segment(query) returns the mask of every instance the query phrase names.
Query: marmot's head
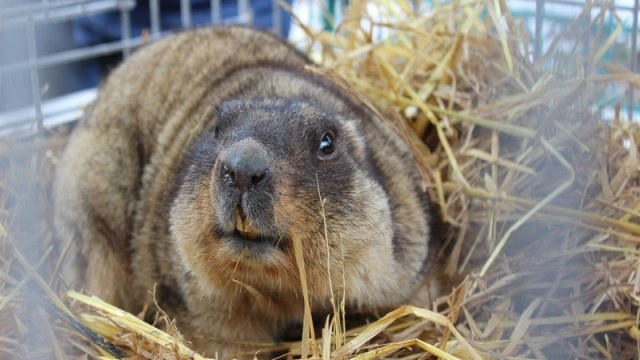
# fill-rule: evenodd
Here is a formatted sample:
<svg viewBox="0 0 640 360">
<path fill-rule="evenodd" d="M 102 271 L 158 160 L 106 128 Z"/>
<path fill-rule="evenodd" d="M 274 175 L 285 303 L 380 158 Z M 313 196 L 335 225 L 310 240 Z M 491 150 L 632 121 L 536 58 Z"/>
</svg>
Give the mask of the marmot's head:
<svg viewBox="0 0 640 360">
<path fill-rule="evenodd" d="M 428 256 L 429 220 L 423 200 L 417 200 L 414 165 L 385 163 L 407 158 L 406 154 L 387 154 L 397 147 L 387 145 L 389 134 L 369 134 L 363 125 L 365 112 L 333 112 L 303 98 L 285 99 L 259 98 L 247 100 L 228 100 L 218 107 L 216 125 L 194 141 L 185 157 L 183 174 L 171 212 L 171 232 L 186 270 L 192 273 L 203 291 L 235 293 L 241 287 L 257 291 L 268 298 L 300 295 L 301 284 L 294 254 L 293 239 L 301 240 L 310 294 L 314 300 L 324 302 L 330 294 L 329 275 L 334 292 L 346 289 L 347 301 L 353 305 L 379 306 L 402 301 L 412 294 L 421 278 Z M 398 187 L 410 185 L 405 191 Z"/>
</svg>

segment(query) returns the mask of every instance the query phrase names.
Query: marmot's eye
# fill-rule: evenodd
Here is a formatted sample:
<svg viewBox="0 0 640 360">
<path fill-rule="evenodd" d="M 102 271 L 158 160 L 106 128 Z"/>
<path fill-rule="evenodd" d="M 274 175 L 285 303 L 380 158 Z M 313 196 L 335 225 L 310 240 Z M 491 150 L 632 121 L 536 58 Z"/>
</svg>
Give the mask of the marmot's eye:
<svg viewBox="0 0 640 360">
<path fill-rule="evenodd" d="M 318 148 L 320 158 L 326 159 L 330 158 L 333 153 L 334 155 L 335 149 L 335 135 L 332 131 L 328 131 L 323 134 Z"/>
</svg>

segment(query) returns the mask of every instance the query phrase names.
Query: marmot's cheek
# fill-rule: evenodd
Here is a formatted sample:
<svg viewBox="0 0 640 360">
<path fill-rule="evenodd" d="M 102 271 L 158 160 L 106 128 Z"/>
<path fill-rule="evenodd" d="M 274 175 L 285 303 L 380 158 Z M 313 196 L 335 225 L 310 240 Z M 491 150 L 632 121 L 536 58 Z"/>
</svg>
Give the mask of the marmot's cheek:
<svg viewBox="0 0 640 360">
<path fill-rule="evenodd" d="M 183 269 L 194 276 L 201 291 L 207 294 L 211 294 L 224 283 L 215 270 L 220 264 L 221 255 L 224 250 L 221 245 L 214 229 L 212 212 L 217 204 L 216 197 L 211 197 L 206 185 L 196 185 L 192 183 L 182 184 L 175 199 L 170 212 L 170 233 Z M 193 196 L 198 193 L 204 196 Z"/>
<path fill-rule="evenodd" d="M 321 208 L 317 193 L 315 194 L 305 194 L 301 188 L 295 186 L 292 181 L 295 177 L 288 174 L 280 176 L 274 190 L 273 212 L 274 222 L 276 227 L 287 233 L 289 238 L 297 237 L 303 239 L 309 238 L 309 234 L 316 234 L 321 230 L 320 226 L 321 222 Z"/>
<path fill-rule="evenodd" d="M 335 264 L 333 259 L 328 259 L 326 249 L 324 222 L 322 214 L 322 207 L 317 193 L 307 192 L 300 188 L 294 186 L 287 175 L 279 182 L 277 188 L 278 200 L 274 202 L 273 210 L 276 226 L 288 234 L 289 239 L 296 239 L 301 241 L 309 289 L 312 294 L 321 297 L 330 294 L 326 291 L 328 287 L 327 270 L 327 260 L 332 268 Z M 294 272 L 297 280 L 294 285 L 299 287 L 300 283 L 295 255 L 292 240 L 290 244 L 284 249 L 284 253 L 290 262 L 295 265 Z"/>
<path fill-rule="evenodd" d="M 393 211 L 386 193 L 381 185 L 361 172 L 357 172 L 353 177 L 354 187 L 352 198 L 360 211 L 350 221 L 334 226 L 330 223 L 326 225 L 335 231 L 339 231 L 338 235 L 341 240 L 340 245 L 335 247 L 344 251 L 344 277 L 347 301 L 354 306 L 386 306 L 395 300 L 409 295 L 411 290 L 400 280 L 405 276 L 404 269 L 399 267 L 394 254 L 394 239 L 396 235 Z M 342 276 L 342 272 L 334 271 Z"/>
</svg>

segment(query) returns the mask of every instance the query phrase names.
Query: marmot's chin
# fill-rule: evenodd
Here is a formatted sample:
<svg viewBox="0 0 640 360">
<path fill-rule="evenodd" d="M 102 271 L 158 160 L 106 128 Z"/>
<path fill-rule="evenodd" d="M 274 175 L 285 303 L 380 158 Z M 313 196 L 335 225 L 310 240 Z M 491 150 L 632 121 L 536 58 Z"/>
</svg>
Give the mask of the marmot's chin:
<svg viewBox="0 0 640 360">
<path fill-rule="evenodd" d="M 239 208 L 234 210 L 231 220 L 226 229 L 218 232 L 220 240 L 233 259 L 239 263 L 258 264 L 270 264 L 275 257 L 280 258 L 285 250 L 291 242 L 285 233 L 275 233 L 271 230 L 263 229 L 255 226 L 251 218 L 245 215 L 243 211 Z"/>
</svg>

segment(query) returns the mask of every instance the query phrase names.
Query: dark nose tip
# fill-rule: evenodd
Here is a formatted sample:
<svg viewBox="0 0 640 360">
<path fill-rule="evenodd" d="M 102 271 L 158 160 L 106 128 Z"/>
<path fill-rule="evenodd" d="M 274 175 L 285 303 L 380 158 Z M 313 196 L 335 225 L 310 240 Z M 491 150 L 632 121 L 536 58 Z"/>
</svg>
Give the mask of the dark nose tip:
<svg viewBox="0 0 640 360">
<path fill-rule="evenodd" d="M 222 172 L 223 180 L 229 185 L 245 192 L 264 183 L 269 173 L 267 153 L 263 146 L 254 140 L 250 139 L 245 139 L 233 144 L 228 150 L 222 162 Z"/>
</svg>

